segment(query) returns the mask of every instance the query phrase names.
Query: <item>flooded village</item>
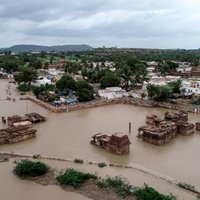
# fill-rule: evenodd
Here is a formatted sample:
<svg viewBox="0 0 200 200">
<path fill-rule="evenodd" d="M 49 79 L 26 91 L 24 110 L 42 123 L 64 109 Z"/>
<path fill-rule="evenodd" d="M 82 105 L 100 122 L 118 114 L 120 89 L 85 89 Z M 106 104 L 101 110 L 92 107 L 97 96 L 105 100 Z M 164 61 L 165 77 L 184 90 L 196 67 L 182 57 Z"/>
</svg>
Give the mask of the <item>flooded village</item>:
<svg viewBox="0 0 200 200">
<path fill-rule="evenodd" d="M 159 101 L 149 96 L 146 82 L 142 85 L 136 85 L 139 89 L 130 89 L 128 85 L 126 90 L 125 85 L 101 88 L 98 84 L 86 84 L 77 80 L 75 74 L 72 78 L 63 75 L 62 67 L 53 70 L 50 66 L 48 70 L 38 69 L 38 80 L 32 81 L 34 85 L 32 91 L 24 92 L 19 90 L 19 84 L 12 78 L 0 79 L 0 93 L 1 97 L 0 106 L 1 113 L 0 134 L 0 152 L 3 161 L 1 165 L 3 170 L 0 174 L 4 177 L 8 176 L 9 170 L 14 166 L 13 162 L 17 162 L 22 158 L 37 158 L 42 161 L 57 169 L 69 167 L 94 173 L 104 177 L 108 175 L 112 177 L 123 176 L 132 184 L 141 187 L 146 183 L 162 193 L 167 194 L 173 193 L 179 199 L 194 199 L 200 191 L 199 170 L 198 151 L 199 147 L 200 129 L 199 107 L 189 104 L 187 99 L 198 102 L 198 94 L 188 97 L 185 90 L 175 96 L 182 96 L 168 101 Z M 150 84 L 160 83 L 160 85 L 179 80 L 169 76 L 155 77 L 149 72 Z M 62 77 L 73 82 L 74 88 L 66 91 L 56 90 L 63 85 L 57 83 Z M 65 192 L 73 199 L 92 199 L 95 197 L 81 191 L 77 197 L 74 190 Z M 29 182 L 30 192 L 35 191 L 30 187 L 37 188 L 41 195 L 45 195 L 42 186 L 37 186 Z M 195 187 L 195 192 L 179 187 L 180 182 Z M 15 180 L 13 173 L 10 178 L 12 183 L 19 184 L 19 187 L 24 188 L 23 180 Z M 64 194 L 55 188 L 57 183 L 52 182 L 53 187 L 58 197 L 64 198 Z M 18 193 L 16 188 L 7 181 L 6 187 L 13 190 L 14 195 Z M 104 62 L 111 71 L 115 69 L 115 64 L 111 62 Z M 44 87 L 52 87 L 45 83 L 52 83 L 54 90 L 47 89 Z M 82 96 L 82 86 L 88 97 Z M 74 160 L 81 160 L 82 165 L 75 163 Z M 98 164 L 103 163 L 106 167 L 101 169 Z M 149 68 L 157 64 L 149 62 Z M 52 71 L 57 75 L 49 77 Z M 53 198 L 49 192 L 48 198 Z M 182 87 L 186 87 L 185 81 Z M 91 64 L 95 66 L 96 62 Z M 79 92 L 79 83 L 81 87 Z M 91 99 L 87 100 L 89 95 Z M 2 188 L 4 183 L 1 183 Z"/>
<path fill-rule="evenodd" d="M 16 98 L 16 102 L 10 101 L 5 101 L 1 102 L 1 112 L 4 117 L 12 116 L 17 113 L 23 116 L 27 113 L 35 112 L 40 113 L 48 118 L 45 123 L 35 124 L 34 128 L 38 130 L 36 140 L 33 139 L 11 145 L 6 145 L 0 146 L 1 152 L 7 152 L 16 153 L 24 155 L 42 155 L 46 157 L 71 159 L 78 158 L 92 162 L 102 161 L 102 162 L 120 165 L 128 165 L 133 166 L 136 164 L 142 167 L 136 167 L 136 171 L 132 171 L 124 169 L 124 173 L 118 168 L 107 169 L 111 175 L 122 175 L 132 181 L 142 185 L 143 181 L 140 180 L 141 176 L 145 182 L 150 184 L 162 192 L 166 192 L 167 184 L 160 180 L 153 181 L 156 173 L 152 175 L 145 175 L 146 173 L 150 173 L 152 169 L 170 177 L 198 186 L 199 180 L 195 174 L 191 177 L 191 166 L 185 163 L 191 163 L 198 154 L 198 140 L 199 134 L 195 134 L 186 138 L 183 136 L 179 136 L 161 149 L 159 147 L 148 145 L 137 139 L 137 132 L 138 127 L 144 124 L 146 116 L 150 116 L 156 113 L 159 116 L 163 117 L 167 110 L 159 108 L 150 108 L 137 107 L 129 105 L 118 104 L 96 108 L 91 108 L 73 112 L 56 114 L 27 100 L 23 101 Z M 90 145 L 89 142 L 99 130 L 110 135 L 116 132 L 121 131 L 127 134 L 131 142 L 129 152 L 130 153 L 119 157 L 114 154 Z M 179 196 L 191 198 L 190 193 L 181 191 L 174 186 L 169 190 L 175 193 Z M 86 166 L 85 170 L 93 171 L 103 175 L 107 174 L 102 173 L 94 166 Z M 193 123 L 196 122 L 196 114 L 189 114 L 189 118 Z M 129 120 L 132 124 L 132 132 L 128 134 L 128 124 Z M 64 164 L 58 163 L 51 161 L 50 164 L 64 167 Z M 1 85 L 5 86 L 9 83 L 3 80 Z M 196 166 L 196 173 L 199 173 L 198 163 Z M 64 195 L 58 191 L 57 196 Z M 77 168 L 73 163 L 68 165 Z M 168 168 L 164 167 L 169 165 L 174 167 Z M 145 174 L 139 170 L 146 170 Z M 6 128 L 3 123 L 1 128 Z M 39 193 L 44 195 L 41 189 Z M 85 150 L 79 151 L 80 147 Z M 172 156 L 178 159 L 171 159 Z M 14 85 L 10 87 L 14 90 Z M 85 197 L 79 197 L 81 200 Z M 157 161 L 160 165 L 156 165 Z M 132 173 L 132 178 L 129 177 Z M 152 159 L 146 159 L 150 157 Z M 184 164 L 184 168 L 181 167 Z M 15 189 L 13 188 L 15 194 Z"/>
</svg>

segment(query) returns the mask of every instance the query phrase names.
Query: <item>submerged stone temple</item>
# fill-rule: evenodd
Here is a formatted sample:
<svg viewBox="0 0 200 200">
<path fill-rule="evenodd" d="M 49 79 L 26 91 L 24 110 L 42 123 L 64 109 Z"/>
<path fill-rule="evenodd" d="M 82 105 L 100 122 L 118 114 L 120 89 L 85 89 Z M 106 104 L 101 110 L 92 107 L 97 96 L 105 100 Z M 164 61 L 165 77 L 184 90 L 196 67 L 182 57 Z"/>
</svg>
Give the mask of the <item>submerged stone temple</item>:
<svg viewBox="0 0 200 200">
<path fill-rule="evenodd" d="M 0 129 L 0 144 L 10 144 L 18 142 L 32 138 L 36 136 L 36 129 L 32 129 L 31 127 L 32 123 L 34 123 L 41 122 L 46 120 L 46 118 L 37 113 L 29 113 L 24 116 L 14 115 L 10 117 L 7 118 L 8 126 L 8 128 Z M 3 118 L 2 121 L 3 123 Z"/>
<path fill-rule="evenodd" d="M 127 135 L 122 133 L 116 133 L 110 136 L 103 133 L 97 133 L 99 134 L 95 134 L 92 138 L 91 144 L 93 144 L 106 150 L 119 155 L 125 154 L 129 153 L 130 149 L 130 145 L 131 143 Z"/>
<path fill-rule="evenodd" d="M 30 113 L 25 115 L 25 116 L 14 115 L 12 116 L 7 118 L 8 124 L 10 126 L 18 126 L 29 125 L 33 123 L 42 122 L 46 120 L 47 119 L 43 116 L 39 114 L 34 112 L 35 113 Z"/>
<path fill-rule="evenodd" d="M 36 131 L 38 130 L 32 129 L 31 130 L 29 126 L 21 126 L 19 127 L 10 127 L 5 129 L 1 129 L 0 132 L 0 144 L 10 144 L 18 142 L 32 138 L 36 136 Z"/>
<path fill-rule="evenodd" d="M 188 122 L 188 113 L 184 112 L 180 112 L 176 113 L 172 112 L 166 112 L 164 116 L 164 119 L 159 118 L 157 115 L 152 115 L 146 116 L 146 122 L 147 126 L 142 126 L 138 128 L 138 137 L 144 141 L 157 145 L 163 145 L 167 143 L 172 139 L 178 134 L 185 135 L 189 135 L 193 133 L 194 133 L 194 129 L 195 125 L 191 123 Z"/>
</svg>

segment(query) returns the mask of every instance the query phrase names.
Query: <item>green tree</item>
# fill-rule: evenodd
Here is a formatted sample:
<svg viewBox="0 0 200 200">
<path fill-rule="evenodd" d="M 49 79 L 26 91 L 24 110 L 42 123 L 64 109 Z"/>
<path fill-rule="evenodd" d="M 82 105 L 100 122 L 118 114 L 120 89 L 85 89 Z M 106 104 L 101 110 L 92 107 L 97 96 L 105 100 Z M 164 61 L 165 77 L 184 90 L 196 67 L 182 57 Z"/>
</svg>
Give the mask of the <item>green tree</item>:
<svg viewBox="0 0 200 200">
<path fill-rule="evenodd" d="M 75 90 L 76 84 L 75 80 L 70 76 L 69 75 L 65 75 L 61 77 L 61 79 L 56 82 L 56 88 L 61 91 L 64 91 L 69 92 L 69 90 Z"/>
<path fill-rule="evenodd" d="M 192 65 L 192 66 L 197 67 L 199 67 L 200 65 L 200 59 L 195 58 L 194 60 L 193 58 Z"/>
<path fill-rule="evenodd" d="M 179 79 L 175 81 L 173 81 L 168 83 L 168 85 L 171 89 L 172 93 L 178 93 L 179 95 L 180 91 L 181 83 L 182 83 L 180 79 Z"/>
<path fill-rule="evenodd" d="M 171 73 L 175 71 L 178 66 L 178 64 L 171 61 L 160 61 L 157 68 L 157 71 L 160 72 L 161 75 L 164 76 Z"/>
<path fill-rule="evenodd" d="M 42 61 L 36 58 L 37 59 L 32 60 L 29 64 L 29 66 L 35 69 L 41 69 L 42 67 Z"/>
<path fill-rule="evenodd" d="M 101 78 L 100 83 L 102 88 L 108 87 L 119 86 L 120 82 L 120 80 L 119 75 L 118 77 L 115 73 L 111 72 L 108 72 Z"/>
<path fill-rule="evenodd" d="M 26 84 L 28 84 L 30 86 L 32 81 L 33 83 L 37 78 L 37 73 L 33 68 L 29 67 L 20 67 L 19 73 L 18 74 L 14 76 L 16 82 L 19 84 L 23 82 Z"/>
<path fill-rule="evenodd" d="M 89 101 L 93 99 L 94 99 L 94 90 L 92 86 L 88 83 L 85 81 L 77 81 L 76 86 L 76 94 L 78 97 L 79 101 Z"/>
<path fill-rule="evenodd" d="M 32 90 L 35 96 L 38 98 L 39 94 L 43 93 L 41 92 L 50 91 L 54 91 L 55 87 L 54 85 L 48 84 L 46 83 L 45 85 L 35 86 L 32 87 Z"/>
<path fill-rule="evenodd" d="M 133 73 L 130 68 L 130 66 L 126 65 L 124 65 L 121 70 L 121 76 L 123 80 L 122 83 L 127 91 L 127 88 L 128 90 L 130 84 L 133 83 Z"/>
<path fill-rule="evenodd" d="M 19 67 L 19 66 L 23 64 L 24 63 L 17 58 L 13 56 L 9 56 L 8 55 L 0 57 L 0 68 L 3 68 L 7 73 L 11 73 L 17 71 Z"/>
<path fill-rule="evenodd" d="M 162 86 L 151 84 L 150 83 L 147 87 L 148 97 L 157 101 L 163 101 L 167 99 L 171 96 L 171 91 L 169 87 L 167 86 Z"/>
<path fill-rule="evenodd" d="M 133 74 L 134 78 L 131 75 L 132 79 L 132 82 L 135 84 L 139 83 L 143 83 L 143 81 L 144 81 L 147 74 L 147 68 L 146 63 L 143 62 L 133 57 L 132 58 L 128 58 L 126 62 L 126 63 L 129 67 L 132 74 Z"/>
<path fill-rule="evenodd" d="M 47 62 L 45 62 L 44 67 L 44 69 L 48 69 L 49 63 Z"/>
</svg>

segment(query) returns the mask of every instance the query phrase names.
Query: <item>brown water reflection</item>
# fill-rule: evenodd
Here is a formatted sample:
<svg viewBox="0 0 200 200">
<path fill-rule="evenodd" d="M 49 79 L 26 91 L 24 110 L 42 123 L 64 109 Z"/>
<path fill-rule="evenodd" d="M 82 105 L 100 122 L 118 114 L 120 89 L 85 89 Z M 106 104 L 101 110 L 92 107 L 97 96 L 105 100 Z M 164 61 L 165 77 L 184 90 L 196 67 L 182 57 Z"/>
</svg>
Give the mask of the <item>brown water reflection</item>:
<svg viewBox="0 0 200 200">
<path fill-rule="evenodd" d="M 14 114 L 23 114 L 34 111 L 42 114 L 48 117 L 48 121 L 40 124 L 36 124 L 34 128 L 38 129 L 37 138 L 16 144 L 0 146 L 0 151 L 13 151 L 17 153 L 34 154 L 40 154 L 45 156 L 67 158 L 73 159 L 76 158 L 80 158 L 85 160 L 101 162 L 102 161 L 113 163 L 120 163 L 124 164 L 135 163 L 145 167 L 176 178 L 188 183 L 200 186 L 200 180 L 199 178 L 200 170 L 199 166 L 200 162 L 198 153 L 200 141 L 200 134 L 196 134 L 187 137 L 179 136 L 166 145 L 161 147 L 156 146 L 143 142 L 136 137 L 137 133 L 137 128 L 145 123 L 145 116 L 152 113 L 162 116 L 166 110 L 158 108 L 149 108 L 137 107 L 126 105 L 117 105 L 107 106 L 65 113 L 56 114 L 46 110 L 28 101 L 18 101 L 14 102 L 10 101 L 1 101 L 0 104 L 1 116 L 8 116 Z M 132 122 L 132 131 L 130 135 L 131 145 L 131 151 L 129 155 L 121 156 L 117 156 L 91 145 L 89 141 L 90 141 L 92 135 L 98 132 L 104 132 L 110 134 L 118 131 L 128 133 L 128 123 Z M 200 115 L 190 114 L 191 122 L 199 121 Z M 0 88 L 1 96 L 3 96 L 5 92 L 2 88 L 5 83 L 4 81 L 0 81 Z"/>
</svg>

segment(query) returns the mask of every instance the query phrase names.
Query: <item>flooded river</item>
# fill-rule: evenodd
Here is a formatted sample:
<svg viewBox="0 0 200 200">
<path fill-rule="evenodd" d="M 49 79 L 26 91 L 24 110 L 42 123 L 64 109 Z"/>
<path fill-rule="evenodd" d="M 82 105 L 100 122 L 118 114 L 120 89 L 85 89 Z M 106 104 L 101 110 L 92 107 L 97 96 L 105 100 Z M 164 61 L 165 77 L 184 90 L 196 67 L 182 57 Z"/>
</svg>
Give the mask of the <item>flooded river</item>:
<svg viewBox="0 0 200 200">
<path fill-rule="evenodd" d="M 47 110 L 29 101 L 21 101 L 17 99 L 16 101 L 0 101 L 0 106 L 1 116 L 5 116 L 5 117 L 16 114 L 23 114 L 31 112 L 38 112 L 48 118 L 46 122 L 34 125 L 34 127 L 38 130 L 36 138 L 15 144 L 9 145 L 4 145 L 0 146 L 0 151 L 6 151 L 25 154 L 40 154 L 44 156 L 72 159 L 77 158 L 90 161 L 126 164 L 137 164 L 150 169 L 185 182 L 198 186 L 200 186 L 200 180 L 199 176 L 200 172 L 200 160 L 199 158 L 200 134 L 196 133 L 191 136 L 178 136 L 169 143 L 163 146 L 156 146 L 143 142 L 136 137 L 137 133 L 137 128 L 145 123 L 145 116 L 151 114 L 155 114 L 162 117 L 166 109 L 137 107 L 129 105 L 114 105 L 88 109 L 66 113 L 57 114 Z M 102 132 L 110 134 L 117 132 L 121 132 L 128 133 L 128 125 L 130 121 L 132 124 L 132 130 L 129 136 L 132 144 L 130 154 L 123 156 L 114 155 L 104 150 L 90 144 L 91 136 L 99 132 Z M 7 97 L 6 88 L 8 85 L 7 81 L 0 80 L 0 98 L 3 99 Z M 200 121 L 200 115 L 193 114 L 189 114 L 189 119 L 193 122 Z M 11 95 L 14 94 L 15 85 L 11 84 L 10 89 Z M 0 129 L 6 125 L 0 124 Z"/>
</svg>

